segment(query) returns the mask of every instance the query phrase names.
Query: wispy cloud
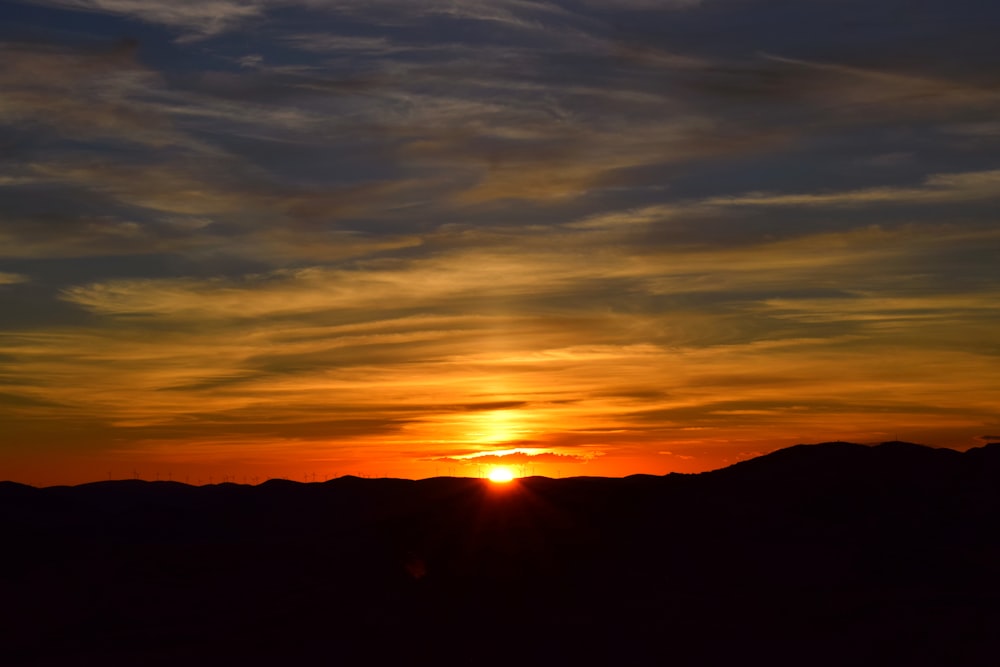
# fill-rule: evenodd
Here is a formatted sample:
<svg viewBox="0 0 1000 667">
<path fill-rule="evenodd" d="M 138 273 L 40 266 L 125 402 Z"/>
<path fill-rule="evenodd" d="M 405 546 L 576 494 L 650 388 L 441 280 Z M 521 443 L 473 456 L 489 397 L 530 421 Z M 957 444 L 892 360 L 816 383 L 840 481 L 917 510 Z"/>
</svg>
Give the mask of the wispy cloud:
<svg viewBox="0 0 1000 667">
<path fill-rule="evenodd" d="M 153 146 L 169 145 L 177 140 L 168 118 L 144 100 L 144 95 L 158 84 L 158 76 L 140 65 L 135 58 L 135 44 L 125 41 L 104 48 L 69 48 L 51 45 L 0 43 L 0 56 L 5 62 L 0 81 L 4 94 L 0 100 L 0 119 L 3 123 L 30 127 L 47 126 L 64 137 L 88 137 L 125 140 Z"/>
<path fill-rule="evenodd" d="M 792 194 L 754 193 L 705 200 L 704 205 L 745 206 L 862 206 L 881 203 L 910 205 L 928 203 L 962 202 L 997 199 L 1000 195 L 1000 169 L 987 171 L 931 175 L 918 187 L 878 187 L 836 192 Z"/>
<path fill-rule="evenodd" d="M 378 436 L 388 448 L 418 441 L 460 451 L 473 443 L 488 453 L 511 441 L 530 441 L 543 448 L 588 446 L 601 453 L 624 443 L 661 439 L 694 423 L 724 429 L 747 423 L 804 429 L 832 413 L 849 415 L 870 428 L 885 411 L 911 415 L 916 405 L 952 406 L 959 421 L 988 408 L 991 378 L 979 382 L 982 400 L 945 401 L 930 388 L 952 376 L 963 377 L 988 354 L 987 337 L 969 347 L 976 317 L 981 335 L 992 325 L 994 294 L 923 297 L 871 294 L 872 287 L 886 280 L 871 268 L 914 247 L 905 235 L 887 235 L 877 258 L 864 234 L 839 247 L 831 239 L 814 238 L 749 249 L 706 252 L 698 265 L 691 254 L 664 255 L 636 265 L 634 256 L 603 256 L 601 274 L 619 289 L 625 277 L 632 299 L 702 293 L 700 302 L 668 306 L 661 316 L 647 312 L 598 314 L 615 302 L 599 300 L 594 268 L 568 261 L 564 254 L 509 257 L 473 253 L 363 267 L 342 272 L 314 269 L 248 277 L 245 281 L 139 281 L 98 284 L 68 290 L 65 298 L 100 313 L 119 317 L 152 316 L 145 324 L 132 318 L 130 327 L 199 332 L 182 334 L 175 349 L 160 335 L 157 350 L 198 351 L 187 365 L 173 361 L 146 378 L 158 398 L 117 423 L 175 423 L 181 405 L 199 415 L 200 428 L 229 424 L 264 399 L 272 421 L 311 424 L 320 405 L 344 415 L 346 442 L 352 439 L 350 424 L 377 414 L 394 428 Z M 761 291 L 802 281 L 818 284 L 836 279 L 842 297 L 760 298 Z M 925 352 L 941 342 L 941 314 L 963 322 L 967 353 Z M 910 351 L 895 350 L 893 379 L 870 361 L 896 345 L 904 325 Z M 251 322 L 254 335 L 232 338 L 239 321 Z M 597 310 L 559 306 L 585 297 Z M 159 392 L 175 386 L 185 389 L 165 402 Z M 413 312 L 452 313 L 444 318 L 412 317 Z M 455 405 L 479 403 L 483 411 L 456 410 Z M 823 262 L 810 261 L 808 247 L 823 252 Z M 533 309 L 547 314 L 534 319 L 514 314 Z M 864 385 L 866 397 L 846 399 Z M 521 276 L 523 282 L 497 279 L 502 275 Z M 303 317 L 315 320 L 315 326 L 302 328 Z M 339 434 L 336 418 L 325 427 Z M 127 354 L 119 341 L 116 355 Z"/>
<path fill-rule="evenodd" d="M 267 4 L 266 0 L 32 0 L 37 4 L 42 4 L 89 12 L 97 12 L 121 15 L 151 23 L 156 23 L 197 35 L 213 35 L 232 27 L 249 18 L 259 16 Z"/>
<path fill-rule="evenodd" d="M 0 272 L 0 286 L 17 284 L 26 282 L 31 279 L 27 276 L 21 274 L 5 272 Z"/>
<path fill-rule="evenodd" d="M 839 105 L 841 111 L 847 111 L 854 107 L 860 107 L 859 111 L 870 110 L 877 105 L 890 105 L 902 113 L 934 107 L 945 108 L 986 104 L 992 106 L 1000 103 L 1000 92 L 992 85 L 958 79 L 949 80 L 932 76 L 903 73 L 872 68 L 811 61 L 769 54 L 761 54 L 764 59 L 836 77 L 836 82 L 831 81 L 844 95 Z"/>
</svg>

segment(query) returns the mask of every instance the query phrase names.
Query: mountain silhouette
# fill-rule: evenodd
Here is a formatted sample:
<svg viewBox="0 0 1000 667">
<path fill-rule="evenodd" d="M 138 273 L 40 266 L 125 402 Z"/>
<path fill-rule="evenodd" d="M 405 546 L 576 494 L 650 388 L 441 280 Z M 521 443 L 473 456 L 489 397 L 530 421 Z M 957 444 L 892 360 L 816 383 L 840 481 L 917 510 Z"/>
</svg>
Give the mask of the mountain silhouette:
<svg viewBox="0 0 1000 667">
<path fill-rule="evenodd" d="M 235 484 L 194 487 L 174 482 L 114 481 L 42 489 L 0 482 L 3 596 L 0 612 L 0 663 L 7 665 L 92 664 L 96 665 L 336 663 L 589 664 L 996 665 L 1000 616 L 1000 443 L 962 452 L 893 441 L 876 446 L 836 443 L 790 447 L 710 473 L 624 478 L 524 478 L 500 487 L 480 479 L 375 480 L 346 477 L 313 484 L 274 479 L 255 487 Z"/>
</svg>

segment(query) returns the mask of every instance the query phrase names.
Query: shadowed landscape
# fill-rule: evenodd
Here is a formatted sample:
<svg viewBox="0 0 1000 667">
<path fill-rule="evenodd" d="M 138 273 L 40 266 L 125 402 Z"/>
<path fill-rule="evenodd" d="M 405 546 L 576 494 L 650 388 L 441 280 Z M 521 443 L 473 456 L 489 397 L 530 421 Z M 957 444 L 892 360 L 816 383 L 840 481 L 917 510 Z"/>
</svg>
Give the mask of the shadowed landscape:
<svg viewBox="0 0 1000 667">
<path fill-rule="evenodd" d="M 273 479 L 258 486 L 227 484 L 199 487 L 172 482 L 116 481 L 40 489 L 8 482 L 0 484 L 0 526 L 5 544 L 0 649 L 2 664 L 372 664 L 390 659 L 411 664 L 612 664 L 995 665 L 1000 617 L 1000 443 L 960 452 L 894 441 L 872 447 L 840 442 L 795 446 L 709 473 L 625 478 L 521 478 L 507 485 L 460 477 L 417 480 L 343 478 L 308 484 Z"/>
</svg>

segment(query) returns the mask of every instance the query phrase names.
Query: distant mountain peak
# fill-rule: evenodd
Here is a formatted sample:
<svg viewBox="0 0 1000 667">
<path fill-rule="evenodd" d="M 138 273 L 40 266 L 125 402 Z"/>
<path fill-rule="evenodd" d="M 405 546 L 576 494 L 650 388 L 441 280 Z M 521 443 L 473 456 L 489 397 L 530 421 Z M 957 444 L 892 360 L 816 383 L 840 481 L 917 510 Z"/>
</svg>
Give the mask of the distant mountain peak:
<svg viewBox="0 0 1000 667">
<path fill-rule="evenodd" d="M 805 481 L 863 479 L 874 480 L 880 478 L 926 476 L 947 474 L 952 463 L 951 472 L 956 472 L 965 455 L 955 450 L 895 440 L 872 445 L 838 441 L 791 446 L 705 474 L 730 479 L 741 478 L 749 482 L 756 480 L 769 483 L 787 479 Z"/>
</svg>

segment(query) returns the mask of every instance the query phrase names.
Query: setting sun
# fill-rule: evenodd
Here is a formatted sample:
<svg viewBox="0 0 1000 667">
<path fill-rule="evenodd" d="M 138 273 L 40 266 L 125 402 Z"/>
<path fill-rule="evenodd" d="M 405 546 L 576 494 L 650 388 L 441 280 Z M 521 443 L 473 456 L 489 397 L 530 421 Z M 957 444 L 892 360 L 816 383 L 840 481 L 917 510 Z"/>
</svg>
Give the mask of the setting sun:
<svg viewBox="0 0 1000 667">
<path fill-rule="evenodd" d="M 488 478 L 491 482 L 498 483 L 507 483 L 512 481 L 515 476 L 513 470 L 507 466 L 495 466 L 489 471 Z"/>
</svg>

